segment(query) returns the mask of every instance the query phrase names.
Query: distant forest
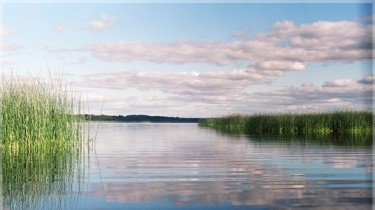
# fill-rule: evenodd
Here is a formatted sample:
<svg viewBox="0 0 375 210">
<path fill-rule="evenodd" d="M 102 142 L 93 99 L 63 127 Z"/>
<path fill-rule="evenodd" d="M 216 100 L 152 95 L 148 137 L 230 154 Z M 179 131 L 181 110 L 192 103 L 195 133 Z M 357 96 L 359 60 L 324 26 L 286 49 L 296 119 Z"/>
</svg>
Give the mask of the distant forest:
<svg viewBox="0 0 375 210">
<path fill-rule="evenodd" d="M 95 121 L 105 121 L 126 122 L 143 122 L 164 123 L 198 123 L 198 121 L 204 118 L 186 118 L 172 117 L 158 116 L 138 115 L 130 115 L 124 116 L 120 115 L 116 116 L 102 115 L 90 115 L 86 114 L 85 117 L 86 120 Z"/>
</svg>

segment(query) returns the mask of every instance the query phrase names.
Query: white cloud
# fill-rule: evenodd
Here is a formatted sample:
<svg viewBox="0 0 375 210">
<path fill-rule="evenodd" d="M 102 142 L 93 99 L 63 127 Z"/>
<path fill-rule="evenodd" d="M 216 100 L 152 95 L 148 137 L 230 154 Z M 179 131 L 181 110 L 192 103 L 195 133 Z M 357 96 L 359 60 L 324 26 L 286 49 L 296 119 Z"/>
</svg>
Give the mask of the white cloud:
<svg viewBox="0 0 375 210">
<path fill-rule="evenodd" d="M 17 43 L 11 43 L 4 38 L 5 37 L 9 36 L 13 34 L 15 33 L 10 29 L 10 28 L 5 25 L 0 23 L 0 38 L 3 38 L 3 41 L 1 46 L 0 47 L 0 51 L 3 52 L 7 52 L 20 50 L 23 47 L 19 44 Z M 5 62 L 8 63 L 10 62 Z"/>
<path fill-rule="evenodd" d="M 266 91 L 251 92 L 251 86 L 255 84 L 264 84 L 266 78 L 255 71 L 247 70 L 233 70 L 231 71 L 199 73 L 195 72 L 173 73 L 149 72 L 129 71 L 107 74 L 96 74 L 85 76 L 75 83 L 77 85 L 100 89 L 110 90 L 118 95 L 108 103 L 108 109 L 120 113 L 138 113 L 186 116 L 209 117 L 235 113 L 280 112 L 301 111 L 306 112 L 342 109 L 371 109 L 373 84 L 369 83 L 373 78 L 372 74 L 360 80 L 339 79 L 326 81 L 321 87 L 310 82 L 297 87 L 291 87 Z M 134 89 L 141 92 L 132 96 L 127 95 Z"/>
<path fill-rule="evenodd" d="M 157 113 L 165 113 L 183 111 L 188 116 L 212 116 L 240 112 L 246 113 L 268 111 L 272 112 L 297 110 L 308 111 L 318 111 L 336 109 L 359 109 L 371 107 L 374 76 L 370 75 L 358 81 L 345 79 L 338 79 L 326 82 L 319 86 L 310 83 L 306 83 L 298 87 L 291 87 L 265 92 L 250 92 L 253 84 L 265 84 L 270 77 L 281 76 L 288 71 L 303 71 L 311 62 L 343 63 L 371 59 L 372 55 L 371 26 L 350 21 L 326 22 L 321 21 L 309 24 L 298 24 L 288 21 L 276 22 L 271 30 L 263 34 L 259 34 L 251 39 L 238 39 L 229 42 L 219 41 L 193 41 L 189 40 L 166 43 L 123 42 L 92 43 L 77 49 L 65 49 L 60 52 L 72 51 L 90 53 L 97 59 L 105 61 L 148 61 L 158 63 L 172 63 L 177 64 L 200 63 L 243 66 L 239 69 L 230 71 L 222 71 L 170 73 L 139 71 L 127 71 L 114 73 L 89 75 L 76 82 L 77 85 L 101 89 L 108 89 L 125 93 L 132 88 L 143 92 L 134 98 L 120 98 L 113 102 L 112 108 L 122 113 L 129 109 L 138 110 L 144 113 L 148 110 Z M 148 93 L 158 91 L 162 97 L 143 97 L 143 93 Z M 110 28 L 103 23 L 97 23 L 98 31 Z M 106 17 L 101 17 L 100 21 L 114 22 L 116 18 Z M 156 107 L 152 111 L 152 104 Z"/>
<path fill-rule="evenodd" d="M 298 71 L 299 70 L 303 70 L 306 68 L 306 64 L 296 61 L 278 61 L 274 60 L 276 61 L 269 61 L 259 62 L 256 67 L 259 69 L 268 70 L 294 70 Z"/>
<path fill-rule="evenodd" d="M 76 81 L 74 85 L 90 88 L 94 88 L 98 91 L 103 90 L 109 91 L 123 97 L 116 97 L 106 104 L 106 110 L 110 110 L 114 113 L 133 113 L 156 114 L 179 116 L 208 116 L 215 112 L 219 113 L 225 111 L 229 113 L 234 111 L 230 108 L 230 103 L 236 103 L 241 98 L 240 93 L 246 89 L 250 84 L 261 84 L 265 82 L 263 76 L 251 70 L 240 69 L 231 71 L 198 73 L 196 72 L 184 72 L 174 73 L 127 71 L 115 73 L 86 75 L 80 81 Z M 134 95 L 130 94 L 135 91 L 138 92 Z"/>
<path fill-rule="evenodd" d="M 230 95 L 236 94 L 252 84 L 259 84 L 265 82 L 263 76 L 252 70 L 238 69 L 240 70 L 236 70 L 221 72 L 206 72 L 202 73 L 192 72 L 172 73 L 150 72 L 127 71 L 109 74 L 97 74 L 85 76 L 82 81 L 77 82 L 78 85 L 84 85 L 90 87 L 110 89 L 125 89 L 134 88 L 145 91 L 158 90 L 166 93 L 184 96 L 211 97 L 224 97 L 229 94 Z"/>
<path fill-rule="evenodd" d="M 342 102 L 342 100 L 338 98 L 332 98 L 327 100 L 329 101 L 327 102 L 332 103 L 338 103 Z"/>
<path fill-rule="evenodd" d="M 374 76 L 370 75 L 358 81 L 345 79 L 338 79 L 330 81 L 326 81 L 321 87 L 310 83 L 305 84 L 299 87 L 292 87 L 266 92 L 258 92 L 247 95 L 247 98 L 251 98 L 251 101 L 261 101 L 263 107 L 269 111 L 290 111 L 290 109 L 304 111 L 319 111 L 341 109 L 370 109 L 372 105 L 372 95 L 373 85 L 362 81 Z"/>
<path fill-rule="evenodd" d="M 89 28 L 93 31 L 98 32 L 102 32 L 107 30 L 111 28 L 117 20 L 117 17 L 113 16 L 109 16 L 105 14 L 102 15 L 98 18 L 100 19 L 93 20 L 89 22 Z"/>
<path fill-rule="evenodd" d="M 19 44 L 13 43 L 3 43 L 3 44 L 0 50 L 5 52 L 16 51 L 21 49 L 23 47 Z"/>
<path fill-rule="evenodd" d="M 70 65 L 83 65 L 89 62 L 89 59 L 85 57 L 80 57 L 79 59 L 71 61 L 66 64 Z"/>
<path fill-rule="evenodd" d="M 351 80 L 347 79 L 336 79 L 338 80 L 334 80 L 326 82 L 323 85 L 323 87 L 344 87 L 353 86 L 353 88 L 356 84 L 356 81 Z"/>
<path fill-rule="evenodd" d="M 12 31 L 6 26 L 4 24 L 0 24 L 0 37 L 8 36 L 8 35 L 12 34 Z"/>
<path fill-rule="evenodd" d="M 312 51 L 310 60 L 314 60 L 318 61 L 323 60 L 350 60 L 367 59 L 371 58 L 371 49 L 372 43 L 371 39 L 372 33 L 372 25 L 366 25 L 350 21 L 343 21 L 333 22 L 321 21 L 308 24 L 296 25 L 291 22 L 286 21 L 282 22 L 279 22 L 275 24 L 269 37 L 273 39 L 289 43 L 290 47 L 302 49 L 307 52 Z"/>
<path fill-rule="evenodd" d="M 280 76 L 287 71 L 304 70 L 309 63 L 314 62 L 324 62 L 328 61 L 345 62 L 349 62 L 368 59 L 372 58 L 372 45 L 371 32 L 372 26 L 349 21 L 327 22 L 320 21 L 315 23 L 298 25 L 290 21 L 276 22 L 268 33 L 261 34 L 250 40 L 236 40 L 231 42 L 209 41 L 191 41 L 187 40 L 168 43 L 120 42 L 95 43 L 89 44 L 77 50 L 91 52 L 93 56 L 101 60 L 108 61 L 125 61 L 144 60 L 159 63 L 174 63 L 178 64 L 191 63 L 204 63 L 222 65 L 241 63 L 266 75 Z M 108 27 L 102 20 L 95 24 L 98 31 Z"/>
<path fill-rule="evenodd" d="M 55 31 L 60 32 L 64 32 L 65 31 L 65 27 L 61 25 L 56 25 L 54 28 Z"/>
<path fill-rule="evenodd" d="M 202 42 L 183 41 L 179 42 L 167 44 L 152 43 L 116 42 L 101 44 L 95 44 L 87 45 L 83 50 L 91 51 L 94 55 L 96 57 L 103 60 L 121 60 L 125 61 L 134 60 L 146 60 L 158 63 L 163 63 L 167 62 L 172 63 L 187 63 L 191 62 L 204 63 L 212 63 L 222 65 L 232 63 L 231 59 L 221 52 L 228 47 L 224 43 L 214 42 Z M 217 48 L 216 52 L 212 49 Z"/>
</svg>

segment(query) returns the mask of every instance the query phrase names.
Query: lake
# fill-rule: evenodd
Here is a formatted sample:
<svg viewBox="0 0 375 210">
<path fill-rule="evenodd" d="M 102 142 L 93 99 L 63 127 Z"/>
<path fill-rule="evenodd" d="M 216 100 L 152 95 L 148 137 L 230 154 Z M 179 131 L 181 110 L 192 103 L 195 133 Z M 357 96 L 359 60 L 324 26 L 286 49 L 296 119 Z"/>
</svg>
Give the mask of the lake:
<svg viewBox="0 0 375 210">
<path fill-rule="evenodd" d="M 364 147 L 323 145 L 293 142 L 267 141 L 259 141 L 243 135 L 229 135 L 206 128 L 201 128 L 196 124 L 102 123 L 99 128 L 95 142 L 91 143 L 89 151 L 85 153 L 82 166 L 82 175 L 79 180 L 63 179 L 57 180 L 73 186 L 70 190 L 58 195 L 61 206 L 54 201 L 53 208 L 70 209 L 194 209 L 297 209 L 302 208 L 331 209 L 372 209 L 372 173 L 372 147 Z M 38 206 L 42 209 L 51 209 L 51 202 L 42 201 Z M 96 125 L 92 125 L 91 133 L 95 134 Z"/>
</svg>

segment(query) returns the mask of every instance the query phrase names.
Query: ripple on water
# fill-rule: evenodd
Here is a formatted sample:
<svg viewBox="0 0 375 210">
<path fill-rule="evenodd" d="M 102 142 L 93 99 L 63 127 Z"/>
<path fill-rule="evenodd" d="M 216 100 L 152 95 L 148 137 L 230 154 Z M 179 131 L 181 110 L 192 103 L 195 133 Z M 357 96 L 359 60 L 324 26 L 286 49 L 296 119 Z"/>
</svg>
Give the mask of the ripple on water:
<svg viewBox="0 0 375 210">
<path fill-rule="evenodd" d="M 245 136 L 227 135 L 199 127 L 195 124 L 129 124 L 103 123 L 99 129 L 95 151 L 90 153 L 90 162 L 86 176 L 87 191 L 83 192 L 86 197 L 79 202 L 78 206 L 89 209 L 101 208 L 105 209 L 118 208 L 150 208 L 150 204 L 161 209 L 178 209 L 182 208 L 201 209 L 228 209 L 236 207 L 246 209 L 267 208 L 305 208 L 328 209 L 370 209 L 372 202 L 372 148 L 352 148 L 335 146 L 287 144 L 255 141 Z"/>
</svg>

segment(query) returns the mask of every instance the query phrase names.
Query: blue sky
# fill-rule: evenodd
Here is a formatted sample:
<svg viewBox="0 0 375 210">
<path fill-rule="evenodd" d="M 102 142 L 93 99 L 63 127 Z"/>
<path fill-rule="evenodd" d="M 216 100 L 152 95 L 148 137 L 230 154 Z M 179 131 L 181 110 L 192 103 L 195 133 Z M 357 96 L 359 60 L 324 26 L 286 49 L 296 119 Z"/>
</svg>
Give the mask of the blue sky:
<svg viewBox="0 0 375 210">
<path fill-rule="evenodd" d="M 49 4 L 7 3 L 2 5 L 3 14 L 0 34 L 2 39 L 1 72 L 6 73 L 12 70 L 19 74 L 45 75 L 49 72 L 64 73 L 71 84 L 81 90 L 87 99 L 90 112 L 121 115 L 134 114 L 167 115 L 186 117 L 210 117 L 236 113 L 283 112 L 302 112 L 343 109 L 366 109 L 371 107 L 371 93 L 373 77 L 371 70 L 371 23 L 372 13 L 371 4 L 275 4 L 139 4 L 111 3 L 105 4 L 89 3 L 83 4 L 61 3 Z"/>
</svg>

